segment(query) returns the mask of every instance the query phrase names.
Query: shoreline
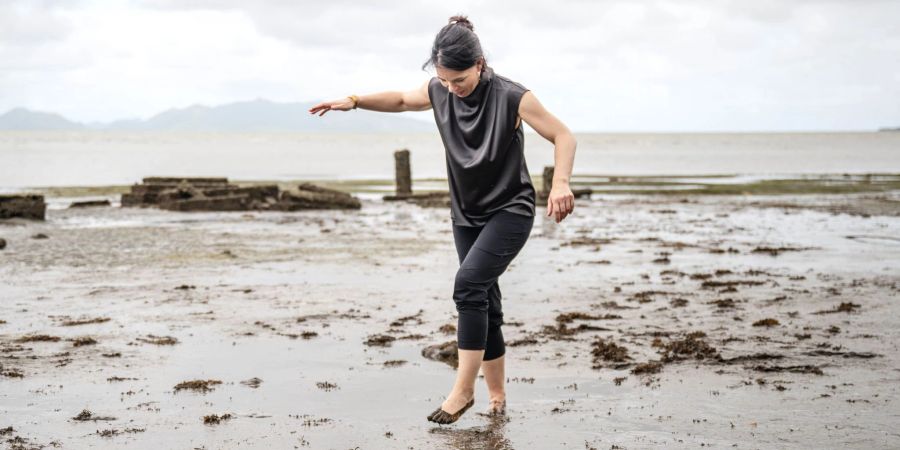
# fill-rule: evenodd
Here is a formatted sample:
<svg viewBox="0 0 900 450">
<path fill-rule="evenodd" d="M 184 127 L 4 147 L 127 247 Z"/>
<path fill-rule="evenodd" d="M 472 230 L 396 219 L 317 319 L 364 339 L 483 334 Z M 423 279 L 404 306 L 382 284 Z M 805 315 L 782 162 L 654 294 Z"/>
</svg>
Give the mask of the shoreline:
<svg viewBox="0 0 900 450">
<path fill-rule="evenodd" d="M 900 173 L 863 173 L 789 174 L 643 175 L 575 174 L 570 183 L 573 189 L 591 188 L 595 194 L 696 195 L 793 195 L 820 194 L 887 193 L 900 190 Z M 391 194 L 394 188 L 394 180 L 386 178 L 308 179 L 230 179 L 231 183 L 241 186 L 276 184 L 282 189 L 302 183 L 308 182 L 354 194 Z M 127 192 L 131 185 L 93 185 L 71 186 L 0 187 L 0 194 L 39 194 L 51 198 L 55 197 L 78 198 L 118 195 Z M 420 178 L 413 177 L 414 192 L 446 192 L 447 179 L 438 177 Z M 532 182 L 537 189 L 542 183 L 542 174 L 531 174 Z"/>
</svg>

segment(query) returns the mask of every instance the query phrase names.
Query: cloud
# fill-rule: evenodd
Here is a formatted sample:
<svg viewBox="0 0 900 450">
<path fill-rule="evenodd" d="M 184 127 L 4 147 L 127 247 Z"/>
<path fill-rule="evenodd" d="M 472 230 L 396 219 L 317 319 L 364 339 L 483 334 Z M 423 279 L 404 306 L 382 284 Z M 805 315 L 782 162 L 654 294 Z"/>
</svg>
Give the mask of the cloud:
<svg viewBox="0 0 900 450">
<path fill-rule="evenodd" d="M 0 3 L 0 45 L 24 47 L 46 43 L 63 39 L 71 32 L 71 24 L 58 14 L 63 3 L 54 1 L 36 1 L 34 2 L 8 2 Z"/>
<path fill-rule="evenodd" d="M 403 1 L 378 4 L 348 0 L 305 2 L 282 0 L 136 0 L 130 3 L 84 2 L 11 2 L 0 7 L 0 109 L 27 106 L 61 112 L 77 120 L 108 120 L 126 116 L 147 116 L 169 107 L 201 103 L 214 104 L 259 97 L 280 101 L 309 101 L 360 93 L 414 88 L 432 76 L 419 68 L 428 57 L 434 36 L 452 14 L 467 14 L 473 22 L 489 61 L 498 72 L 531 88 L 546 107 L 574 129 L 625 130 L 860 129 L 900 123 L 900 32 L 893 18 L 900 17 L 899 2 L 868 0 L 849 2 L 823 0 L 773 1 L 648 0 L 644 1 L 483 2 L 463 0 L 449 4 L 420 1 Z"/>
</svg>

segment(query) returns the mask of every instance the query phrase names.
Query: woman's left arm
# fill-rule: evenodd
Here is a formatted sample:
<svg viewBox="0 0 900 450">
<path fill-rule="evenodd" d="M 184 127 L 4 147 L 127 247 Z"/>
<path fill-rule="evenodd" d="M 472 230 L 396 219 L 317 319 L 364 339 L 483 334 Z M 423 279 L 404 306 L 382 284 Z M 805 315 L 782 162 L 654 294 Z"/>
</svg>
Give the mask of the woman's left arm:
<svg viewBox="0 0 900 450">
<path fill-rule="evenodd" d="M 547 216 L 554 216 L 557 223 L 561 222 L 574 208 L 574 196 L 570 188 L 569 183 L 574 162 L 574 157 L 577 143 L 571 131 L 556 117 L 546 110 L 531 91 L 526 91 L 523 96 L 520 103 L 518 112 L 522 119 L 541 136 L 555 145 L 554 158 L 555 162 L 553 179 L 547 205 Z"/>
</svg>

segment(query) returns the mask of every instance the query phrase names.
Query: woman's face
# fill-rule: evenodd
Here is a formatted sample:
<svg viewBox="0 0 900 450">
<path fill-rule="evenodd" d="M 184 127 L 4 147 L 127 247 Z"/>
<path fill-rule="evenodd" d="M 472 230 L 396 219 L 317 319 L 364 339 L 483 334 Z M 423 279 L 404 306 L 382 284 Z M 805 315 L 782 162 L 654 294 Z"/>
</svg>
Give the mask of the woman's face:
<svg viewBox="0 0 900 450">
<path fill-rule="evenodd" d="M 475 65 L 467 69 L 460 71 L 445 68 L 438 66 L 436 68 L 437 75 L 442 85 L 454 94 L 460 97 L 466 97 L 474 91 L 479 82 L 479 74 L 482 68 L 482 61 L 479 60 Z"/>
</svg>

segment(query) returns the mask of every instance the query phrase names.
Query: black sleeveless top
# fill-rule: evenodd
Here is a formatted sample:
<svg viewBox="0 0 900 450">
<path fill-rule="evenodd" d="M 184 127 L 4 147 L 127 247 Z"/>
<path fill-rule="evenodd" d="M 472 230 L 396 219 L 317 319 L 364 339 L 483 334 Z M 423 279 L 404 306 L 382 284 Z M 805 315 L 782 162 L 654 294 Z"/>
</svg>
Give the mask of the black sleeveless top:
<svg viewBox="0 0 900 450">
<path fill-rule="evenodd" d="M 535 216 L 535 191 L 524 159 L 524 133 L 521 125 L 516 129 L 516 121 L 521 98 L 528 89 L 520 84 L 494 73 L 492 68 L 485 66 L 479 83 L 472 93 L 465 97 L 458 97 L 443 86 L 437 77 L 432 78 L 427 88 L 437 126 L 446 151 L 452 223 L 459 226 L 483 226 L 491 215 L 501 210 L 528 216 Z"/>
</svg>

